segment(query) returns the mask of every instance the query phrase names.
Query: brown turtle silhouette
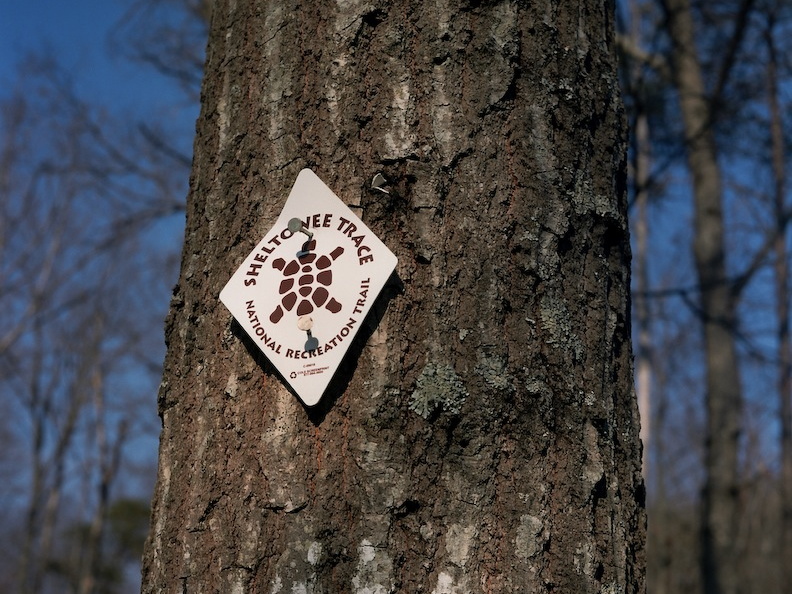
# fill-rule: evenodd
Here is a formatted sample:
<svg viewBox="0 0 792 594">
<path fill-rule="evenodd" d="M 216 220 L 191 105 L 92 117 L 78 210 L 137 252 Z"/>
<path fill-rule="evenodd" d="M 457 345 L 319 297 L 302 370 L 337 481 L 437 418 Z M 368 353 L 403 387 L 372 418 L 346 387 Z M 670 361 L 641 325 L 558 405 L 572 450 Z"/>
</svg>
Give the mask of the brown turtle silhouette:
<svg viewBox="0 0 792 594">
<path fill-rule="evenodd" d="M 296 312 L 299 317 L 312 313 L 316 307 L 324 307 L 332 313 L 338 313 L 342 307 L 340 303 L 331 296 L 327 288 L 332 284 L 333 276 L 330 268 L 332 264 L 345 250 L 341 247 L 335 248 L 330 254 L 318 256 L 314 251 L 316 247 L 316 240 L 311 240 L 306 245 L 304 251 L 288 263 L 282 258 L 275 259 L 271 265 L 282 272 L 284 277 L 279 286 L 279 294 L 283 296 L 280 303 L 270 315 L 270 321 L 277 324 L 284 316 L 284 310 L 291 311 L 297 303 Z"/>
</svg>

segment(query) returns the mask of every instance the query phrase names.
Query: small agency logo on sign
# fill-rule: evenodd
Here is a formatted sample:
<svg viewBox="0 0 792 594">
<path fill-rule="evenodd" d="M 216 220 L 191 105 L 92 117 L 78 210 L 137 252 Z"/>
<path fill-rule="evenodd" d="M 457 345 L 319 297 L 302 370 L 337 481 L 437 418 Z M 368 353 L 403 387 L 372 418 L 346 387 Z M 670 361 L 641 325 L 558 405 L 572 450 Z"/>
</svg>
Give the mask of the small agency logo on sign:
<svg viewBox="0 0 792 594">
<path fill-rule="evenodd" d="M 374 301 L 396 266 L 397 258 L 330 189 L 309 169 L 300 172 L 277 222 L 244 261 L 221 292 L 220 299 L 293 388 L 306 405 L 313 406 L 319 401 Z"/>
</svg>

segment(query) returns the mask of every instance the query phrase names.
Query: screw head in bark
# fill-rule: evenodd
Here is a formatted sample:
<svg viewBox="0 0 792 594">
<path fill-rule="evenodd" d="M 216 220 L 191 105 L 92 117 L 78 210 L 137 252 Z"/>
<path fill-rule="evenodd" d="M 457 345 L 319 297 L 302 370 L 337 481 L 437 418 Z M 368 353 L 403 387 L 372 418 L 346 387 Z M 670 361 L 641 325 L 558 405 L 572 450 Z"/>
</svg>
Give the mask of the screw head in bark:
<svg viewBox="0 0 792 594">
<path fill-rule="evenodd" d="M 289 220 L 288 224 L 288 228 L 292 233 L 301 232 L 308 236 L 309 240 L 313 237 L 313 233 L 305 227 L 304 222 L 300 219 L 295 217 Z"/>
</svg>

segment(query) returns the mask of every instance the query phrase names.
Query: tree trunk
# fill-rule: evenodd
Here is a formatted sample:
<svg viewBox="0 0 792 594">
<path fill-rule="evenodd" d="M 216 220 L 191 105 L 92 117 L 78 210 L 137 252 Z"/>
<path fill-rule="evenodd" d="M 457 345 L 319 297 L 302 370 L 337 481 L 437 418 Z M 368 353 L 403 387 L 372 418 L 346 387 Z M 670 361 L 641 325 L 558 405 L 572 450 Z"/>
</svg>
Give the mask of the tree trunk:
<svg viewBox="0 0 792 594">
<path fill-rule="evenodd" d="M 785 161 L 784 123 L 779 99 L 778 58 L 774 40 L 776 20 L 775 13 L 771 13 L 765 34 L 768 56 L 767 74 L 774 190 L 773 194 L 775 227 L 774 254 L 774 279 L 776 304 L 778 355 L 778 378 L 777 383 L 779 403 L 781 468 L 780 527 L 780 537 L 779 556 L 781 583 L 792 583 L 792 528 L 792 338 L 790 334 L 790 317 L 789 260 L 787 246 L 786 166 Z"/>
<path fill-rule="evenodd" d="M 736 547 L 738 508 L 738 452 L 742 396 L 734 336 L 736 308 L 736 298 L 728 279 L 725 258 L 721 174 L 716 155 L 712 108 L 707 98 L 695 40 L 692 10 L 688 0 L 665 0 L 673 46 L 674 74 L 684 125 L 689 167 L 693 180 L 695 221 L 694 226 L 694 256 L 700 290 L 700 304 L 706 353 L 706 390 L 707 430 L 705 448 L 705 479 L 702 497 L 703 512 L 701 518 L 701 567 L 704 590 L 707 594 L 733 594 L 739 591 L 738 557 Z"/>
<path fill-rule="evenodd" d="M 613 50 L 612 3 L 420 2 L 398 0 L 375 7 L 364 2 L 218 2 L 214 8 L 195 149 L 182 269 L 166 328 L 168 351 L 158 405 L 163 424 L 151 531 L 144 557 L 143 592 L 642 592 L 644 519 L 637 408 L 632 388 L 625 188 L 625 139 Z M 399 257 L 396 277 L 380 298 L 321 402 L 305 409 L 218 301 L 220 289 L 275 220 L 300 169 L 310 166 Z M 377 171 L 391 181 L 388 194 L 367 189 Z M 423 417 L 410 409 L 423 400 L 431 404 Z"/>
</svg>

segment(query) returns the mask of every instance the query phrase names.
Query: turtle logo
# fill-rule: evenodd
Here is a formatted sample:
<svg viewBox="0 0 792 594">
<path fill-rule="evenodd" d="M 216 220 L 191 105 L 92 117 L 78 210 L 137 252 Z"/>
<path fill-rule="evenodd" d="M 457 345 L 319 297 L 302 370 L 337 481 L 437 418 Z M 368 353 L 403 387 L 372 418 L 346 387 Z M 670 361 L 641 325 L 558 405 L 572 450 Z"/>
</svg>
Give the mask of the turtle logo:
<svg viewBox="0 0 792 594">
<path fill-rule="evenodd" d="M 296 314 L 301 317 L 312 313 L 315 309 L 323 306 L 332 313 L 338 313 L 343 306 L 331 296 L 327 288 L 332 284 L 333 277 L 331 268 L 332 263 L 345 252 L 341 246 L 337 247 L 328 255 L 317 256 L 314 252 L 316 245 L 316 240 L 310 240 L 302 253 L 288 263 L 281 257 L 273 261 L 272 266 L 282 272 L 284 277 L 279 286 L 279 294 L 283 296 L 279 305 L 274 309 L 269 318 L 273 324 L 279 323 L 284 314 L 284 310 L 291 311 L 296 306 Z"/>
</svg>

